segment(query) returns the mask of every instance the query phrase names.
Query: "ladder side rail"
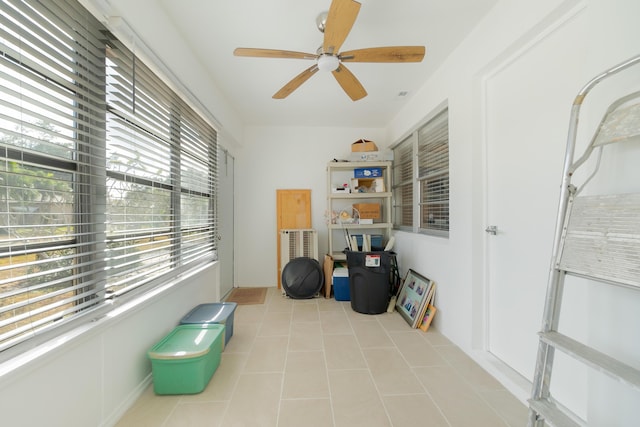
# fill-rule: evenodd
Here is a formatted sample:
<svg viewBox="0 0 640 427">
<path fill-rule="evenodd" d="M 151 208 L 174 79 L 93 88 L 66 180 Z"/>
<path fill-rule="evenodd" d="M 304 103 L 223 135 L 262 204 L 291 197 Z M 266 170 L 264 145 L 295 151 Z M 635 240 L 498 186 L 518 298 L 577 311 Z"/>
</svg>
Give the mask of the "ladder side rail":
<svg viewBox="0 0 640 427">
<path fill-rule="evenodd" d="M 564 285 L 564 273 L 557 268 L 557 259 L 561 250 L 564 231 L 571 198 L 576 189 L 571 182 L 573 174 L 572 170 L 576 139 L 579 114 L 584 96 L 579 95 L 575 99 L 571 109 L 569 130 L 566 145 L 561 186 L 554 235 L 542 323 L 541 329 L 543 333 L 558 329 L 559 315 Z M 531 401 L 538 401 L 548 398 L 554 357 L 554 347 L 540 340 L 532 387 Z M 544 420 L 540 418 L 538 413 L 531 405 L 529 413 L 528 427 L 544 427 Z"/>
<path fill-rule="evenodd" d="M 550 271 L 548 282 L 546 301 L 543 318 L 542 333 L 557 328 L 557 319 L 553 320 L 555 309 L 558 305 L 558 296 L 555 289 L 559 281 L 560 271 L 555 268 L 561 245 L 563 232 L 565 225 L 570 197 L 576 190 L 571 181 L 573 175 L 578 166 L 584 163 L 593 150 L 593 143 L 588 147 L 587 152 L 574 164 L 575 147 L 581 107 L 587 94 L 599 83 L 603 80 L 627 68 L 640 63 L 640 55 L 637 55 L 607 70 L 594 78 L 582 87 L 574 99 L 571 110 L 563 167 L 563 171 L 556 223 L 552 251 Z"/>
<path fill-rule="evenodd" d="M 595 77 L 582 87 L 574 99 L 570 116 L 569 133 L 567 140 L 567 152 L 570 148 L 572 153 L 571 159 L 565 154 L 564 173 L 568 172 L 571 176 L 590 156 L 595 146 L 595 136 L 590 143 L 581 157 L 572 165 L 573 153 L 575 149 L 575 140 L 576 140 L 580 109 L 588 93 L 599 83 L 603 80 L 610 77 L 615 74 L 640 63 L 640 55 L 637 55 L 614 66 Z M 615 108 L 612 105 L 610 109 Z"/>
<path fill-rule="evenodd" d="M 602 154 L 602 146 L 626 140 L 623 137 L 618 140 L 600 140 L 601 132 L 607 124 L 607 121 L 611 115 L 615 115 L 617 109 L 628 101 L 639 98 L 640 92 L 633 92 L 619 99 L 610 106 L 604 115 L 592 139 L 581 156 L 570 168 L 570 173 L 573 173 L 589 159 L 594 149 L 598 148 L 599 150 L 597 163 L 591 174 L 582 185 L 583 188 L 598 171 L 600 164 L 600 158 Z"/>
<path fill-rule="evenodd" d="M 594 78 L 583 87 L 575 98 L 571 110 L 563 167 L 563 171 L 552 250 L 551 263 L 547 286 L 542 326 L 543 333 L 557 330 L 558 327 L 565 273 L 556 267 L 558 257 L 562 244 L 562 238 L 569 206 L 569 202 L 576 189 L 571 182 L 575 169 L 581 165 L 590 156 L 593 149 L 593 143 L 589 144 L 586 152 L 575 165 L 574 159 L 578 126 L 581 107 L 587 94 L 601 81 L 623 70 L 640 63 L 640 55 L 637 55 L 607 70 Z M 532 400 L 534 401 L 549 397 L 549 392 L 554 353 L 554 348 L 540 340 L 532 389 Z M 544 427 L 544 419 L 532 404 L 529 411 L 528 427 Z"/>
<path fill-rule="evenodd" d="M 553 272 L 558 251 L 565 220 L 565 216 L 570 195 L 576 191 L 571 182 L 572 177 L 575 172 L 590 156 L 594 148 L 595 137 L 591 142 L 582 156 L 574 163 L 575 148 L 581 107 L 588 93 L 599 83 L 603 80 L 627 68 L 640 63 L 640 54 L 615 66 L 595 77 L 582 87 L 574 99 L 570 114 L 569 126 L 563 166 L 563 170 L 560 195 L 559 200 L 552 255 L 552 262 L 550 271 Z"/>
</svg>

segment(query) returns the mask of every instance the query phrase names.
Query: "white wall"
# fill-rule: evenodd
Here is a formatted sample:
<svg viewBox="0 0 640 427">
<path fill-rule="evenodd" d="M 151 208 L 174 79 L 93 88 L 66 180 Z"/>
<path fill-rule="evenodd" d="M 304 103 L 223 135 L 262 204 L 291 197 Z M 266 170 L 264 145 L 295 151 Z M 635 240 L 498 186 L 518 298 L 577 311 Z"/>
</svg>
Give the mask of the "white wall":
<svg viewBox="0 0 640 427">
<path fill-rule="evenodd" d="M 236 284 L 240 286 L 277 286 L 276 189 L 311 189 L 312 225 L 319 233 L 319 254 L 327 252 L 327 233 L 324 213 L 326 209 L 326 164 L 334 158 L 346 159 L 350 151 L 350 144 L 361 138 L 373 140 L 381 147 L 387 146 L 382 129 L 340 128 L 324 127 L 310 128 L 272 127 L 246 127 L 244 134 L 243 148 L 236 153 L 236 271 Z"/>
<path fill-rule="evenodd" d="M 151 367 L 146 352 L 175 326 L 190 309 L 201 303 L 219 301 L 220 265 L 216 262 L 204 266 L 195 274 L 172 281 L 150 299 L 133 304 L 125 304 L 117 316 L 111 315 L 81 326 L 56 340 L 0 365 L 0 424 L 4 426 L 29 427 L 36 426 L 66 427 L 71 426 L 113 426 L 151 381 Z M 242 125 L 236 112 L 221 95 L 201 65 L 189 54 L 190 49 L 176 32 L 168 17 L 159 8 L 139 15 L 145 17 L 138 22 L 123 23 L 114 21 L 113 31 L 179 92 L 188 86 L 170 81 L 177 75 L 181 82 L 197 82 L 199 100 L 195 98 L 193 84 L 184 98 L 219 129 L 219 138 L 229 151 L 236 150 L 242 137 Z M 106 22 L 106 17 L 119 15 L 118 7 L 137 8 L 146 6 L 145 2 L 80 0 L 101 21 Z M 158 41 L 158 50 L 152 52 L 138 39 L 137 33 L 153 32 Z M 148 62 L 160 57 L 169 59 L 155 64 Z"/>
<path fill-rule="evenodd" d="M 38 426 L 60 427 L 113 425 L 124 413 L 151 381 L 151 365 L 146 354 L 149 349 L 176 326 L 182 317 L 198 304 L 219 301 L 219 265 L 215 263 L 204 267 L 194 274 L 176 281 L 171 287 L 161 292 L 153 298 L 130 307 L 124 306 L 122 312 L 98 320 L 69 333 L 50 345 L 40 347 L 20 358 L 36 355 L 32 360 L 16 367 L 18 359 L 0 365 L 0 412 L 3 426 L 27 427 Z"/>
<path fill-rule="evenodd" d="M 543 212 L 544 217 L 523 213 L 521 229 L 510 230 L 522 234 L 538 231 L 537 241 L 517 249 L 524 260 L 542 259 L 540 275 L 546 278 L 553 235 L 552 228 L 557 205 L 562 159 L 572 98 L 587 81 L 601 71 L 640 52 L 640 28 L 633 17 L 640 16 L 640 3 L 632 0 L 557 1 L 501 1 L 388 127 L 389 140 L 397 141 L 443 101 L 448 101 L 450 118 L 451 232 L 449 240 L 400 232 L 395 235 L 401 269 L 414 268 L 438 282 L 436 327 L 495 374 L 521 398 L 528 396 L 528 384 L 512 371 L 516 368 L 487 355 L 487 324 L 489 301 L 487 274 L 489 244 L 484 229 L 487 225 L 487 147 L 494 135 L 488 129 L 497 126 L 514 125 L 491 115 L 485 108 L 493 101 L 486 82 L 503 84 L 500 67 L 510 68 L 514 62 L 529 65 L 529 70 L 519 69 L 520 86 L 515 85 L 510 112 L 520 120 L 522 138 L 535 144 L 536 155 L 501 159 L 505 164 L 523 162 L 524 177 L 511 175 L 512 183 L 539 206 L 531 212 Z M 597 346 L 637 367 L 640 363 L 637 308 L 640 301 L 638 293 L 600 288 L 588 291 L 570 286 L 567 312 L 562 324 Z M 568 372 L 581 374 L 554 380 L 555 392 L 594 425 L 635 426 L 634 412 L 640 402 L 640 394 L 572 365 L 559 363 Z M 505 323 L 515 336 L 527 335 L 533 343 L 541 320 L 546 283 L 533 282 L 521 275 L 521 282 L 531 282 L 524 291 L 535 296 L 529 305 L 506 318 Z M 603 165 L 603 174 L 622 182 L 625 191 L 639 191 L 640 181 L 638 165 L 621 169 L 622 160 L 638 153 L 628 146 Z M 584 127 L 591 131 L 600 118 L 601 107 L 585 110 Z M 532 373 L 534 354 L 514 356 L 513 365 L 523 366 Z M 640 87 L 640 73 L 637 68 L 621 87 Z M 592 314 L 601 309 L 603 300 L 606 305 L 604 317 L 596 320 Z M 497 259 L 504 269 L 517 267 L 504 259 Z M 566 44 L 566 55 L 558 55 L 558 44 Z M 589 306 L 570 306 L 572 298 Z M 533 328 L 526 326 L 530 319 L 536 319 Z M 611 97 L 595 95 L 596 101 Z M 553 37 L 553 44 L 545 43 L 548 37 Z M 522 271 L 511 271 L 516 278 Z"/>
<path fill-rule="evenodd" d="M 542 1 L 502 0 L 403 110 L 385 129 L 243 127 L 236 113 L 218 95 L 209 78 L 174 31 L 166 16 L 146 16 L 145 21 L 129 23 L 162 39 L 159 52 L 172 72 L 192 87 L 207 88 L 197 91 L 204 106 L 222 123 L 222 137 L 242 145 L 225 144 L 236 156 L 236 284 L 244 286 L 276 286 L 275 189 L 304 188 L 312 189 L 312 222 L 320 233 L 320 253 L 326 251 L 325 208 L 326 185 L 325 164 L 333 158 L 347 156 L 351 142 L 362 137 L 376 141 L 382 148 L 396 141 L 420 123 L 440 102 L 448 101 L 450 115 L 451 233 L 448 239 L 398 232 L 396 247 L 402 272 L 412 267 L 438 281 L 438 312 L 433 325 L 472 356 L 485 349 L 486 289 L 486 210 L 485 119 L 483 108 L 483 86 L 494 67 L 516 53 L 527 58 L 529 42 L 571 8 L 583 5 L 587 23 L 579 46 L 584 53 L 582 74 L 575 79 L 578 85 L 609 66 L 638 52 L 640 4 L 637 0 Z M 136 311 L 105 322 L 99 322 L 91 333 L 83 334 L 30 364 L 4 374 L 0 386 L 0 411 L 3 425 L 109 425 L 148 382 L 150 368 L 144 352 L 194 304 L 217 298 L 218 270 L 216 265 L 182 287 L 176 287 Z M 589 295 L 590 308 L 607 307 L 605 318 L 584 323 L 585 333 L 595 344 L 607 346 L 631 364 L 639 364 L 638 314 L 623 315 L 617 307 L 633 310 L 637 305 L 637 296 L 598 289 Z M 593 425 L 629 426 L 640 401 L 637 391 L 629 393 L 594 375 L 589 375 L 588 415 Z M 612 176 L 619 168 L 619 159 L 639 153 L 626 148 L 604 166 Z M 501 370 L 479 359 L 520 396 L 524 391 Z M 638 168 L 623 169 L 627 188 L 638 191 Z M 548 206 L 556 204 L 556 194 L 531 194 Z M 539 113 L 524 100 L 514 107 L 533 117 Z M 542 306 L 513 319 L 514 326 L 529 316 L 541 317 Z M 549 135 L 566 134 L 566 123 L 550 125 Z M 138 1 L 110 0 L 109 4 L 140 8 Z M 591 125 L 600 118 L 596 112 L 587 111 L 585 122 Z M 607 405 L 616 409 L 615 419 L 605 422 Z M 624 325 L 612 334 L 613 320 L 621 320 Z M 559 57 L 557 67 L 562 73 L 564 59 Z M 76 375 L 80 366 L 88 375 Z"/>
<path fill-rule="evenodd" d="M 639 16 L 638 2 L 627 0 L 606 1 L 550 0 L 535 2 L 501 1 L 382 133 L 379 129 L 361 130 L 356 129 L 247 127 L 244 132 L 243 149 L 238 154 L 237 240 L 238 270 L 237 284 L 244 286 L 272 286 L 276 283 L 275 192 L 276 188 L 311 188 L 313 224 L 321 233 L 321 253 L 326 247 L 326 235 L 323 231 L 326 190 L 324 164 L 334 156 L 347 153 L 350 141 L 364 136 L 381 142 L 382 147 L 397 142 L 443 102 L 448 102 L 450 118 L 451 231 L 448 240 L 397 231 L 396 249 L 401 271 L 413 268 L 437 281 L 439 313 L 434 326 L 480 362 L 523 400 L 528 397 L 536 344 L 536 335 L 541 319 L 556 210 L 563 152 L 568 124 L 568 115 L 573 96 L 587 80 L 608 67 L 638 53 L 639 28 L 631 17 Z M 532 302 L 515 313 L 504 312 L 506 329 L 511 326 L 513 337 L 528 336 L 525 340 L 534 351 L 521 350 L 507 356 L 507 364 L 487 353 L 489 307 L 495 304 L 488 300 L 487 258 L 488 242 L 484 229 L 487 225 L 487 128 L 504 125 L 502 118 L 488 115 L 486 109 L 492 95 L 487 89 L 489 79 L 496 78 L 491 85 L 515 74 L 500 74 L 501 68 L 516 64 L 523 88 L 512 96 L 514 114 L 522 116 L 523 135 L 536 125 L 536 136 L 528 135 L 528 143 L 536 145 L 539 168 L 526 163 L 526 194 L 539 205 L 536 214 L 520 218 L 521 228 L 513 233 L 534 234 L 535 241 L 517 248 L 542 280 L 524 280 L 523 291 L 532 296 Z M 570 406 L 597 425 L 612 402 L 600 400 L 600 379 L 580 368 L 567 366 L 568 376 L 554 380 L 556 391 Z M 568 304 L 570 318 L 564 324 L 596 343 L 603 340 L 602 327 L 586 321 L 591 309 Z M 628 425 L 631 410 L 639 400 L 637 392 L 628 392 L 617 402 L 619 425 Z M 640 361 L 637 346 L 632 345 L 618 351 L 625 360 Z M 584 302 L 583 291 L 569 289 L 568 299 Z M 637 337 L 637 329 L 627 320 L 621 333 Z M 597 123 L 600 115 L 587 112 L 585 122 Z M 629 171 L 631 182 L 638 182 L 638 171 Z M 525 159 L 502 158 L 503 162 L 529 161 Z M 622 393 L 609 383 L 605 389 Z"/>
</svg>

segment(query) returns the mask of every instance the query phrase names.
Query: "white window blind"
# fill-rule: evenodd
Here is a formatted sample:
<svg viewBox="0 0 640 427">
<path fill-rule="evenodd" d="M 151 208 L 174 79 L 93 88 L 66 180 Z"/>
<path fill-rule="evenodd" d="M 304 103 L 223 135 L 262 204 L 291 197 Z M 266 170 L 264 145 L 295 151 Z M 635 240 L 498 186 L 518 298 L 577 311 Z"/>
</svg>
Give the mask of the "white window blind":
<svg viewBox="0 0 640 427">
<path fill-rule="evenodd" d="M 216 251 L 215 229 L 217 230 L 216 214 L 217 209 L 215 193 L 217 186 L 217 170 L 214 174 L 210 167 L 217 164 L 217 133 L 198 116 L 194 114 L 182 116 L 181 127 L 181 150 L 180 154 L 181 174 L 181 201 L 180 206 L 182 246 L 181 255 L 185 264 L 198 260 L 204 255 Z"/>
<path fill-rule="evenodd" d="M 141 286 L 162 276 L 172 269 L 183 266 L 215 251 L 215 203 L 216 132 L 125 47 L 117 39 L 112 38 L 107 49 L 107 98 L 108 102 L 107 127 L 107 202 L 108 291 L 117 295 Z"/>
<path fill-rule="evenodd" d="M 449 147 L 448 124 L 448 109 L 445 109 L 426 124 L 418 130 L 418 174 L 420 201 L 420 223 L 419 227 L 421 231 L 439 235 L 448 235 L 449 227 Z"/>
<path fill-rule="evenodd" d="M 413 137 L 409 136 L 393 149 L 394 154 L 393 171 L 393 194 L 394 204 L 393 219 L 395 227 L 401 229 L 411 229 L 413 226 L 413 187 L 414 179 L 413 166 L 414 162 L 413 149 Z"/>
<path fill-rule="evenodd" d="M 104 132 L 104 112 L 103 55 L 95 20 L 75 2 L 57 1 L 25 2 L 15 0 L 2 2 L 0 25 L 0 203 L 0 349 L 10 346 L 98 303 L 103 279 L 101 254 L 103 247 L 101 218 L 91 209 L 101 203 L 96 196 L 104 193 L 104 182 L 96 177 L 104 163 L 104 151 L 99 148 Z"/>
<path fill-rule="evenodd" d="M 158 77 L 114 37 L 75 0 L 37 1 L 1 0 L 0 31 L 0 352 L 45 332 L 55 334 L 55 327 L 81 318 L 93 308 L 106 307 L 103 302 L 167 281 L 177 273 L 215 257 L 217 148 L 216 131 Z"/>
</svg>

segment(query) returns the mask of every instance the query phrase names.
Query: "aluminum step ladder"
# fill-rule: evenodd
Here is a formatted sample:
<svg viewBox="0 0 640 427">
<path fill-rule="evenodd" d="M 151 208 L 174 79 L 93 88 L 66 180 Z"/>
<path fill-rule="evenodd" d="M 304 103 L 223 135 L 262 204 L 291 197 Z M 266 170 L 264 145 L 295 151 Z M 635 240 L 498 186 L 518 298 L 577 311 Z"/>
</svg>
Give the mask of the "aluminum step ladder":
<svg viewBox="0 0 640 427">
<path fill-rule="evenodd" d="M 592 88 L 602 81 L 621 71 L 640 64 L 640 54 L 598 75 L 583 87 L 576 97 L 572 106 L 552 256 L 552 264 L 550 270 L 531 397 L 529 401 L 529 427 L 541 427 L 588 426 L 587 421 L 581 419 L 555 400 L 549 391 L 555 351 L 559 351 L 640 391 L 640 370 L 621 362 L 558 331 L 565 275 L 573 275 L 601 283 L 628 287 L 640 291 L 640 193 L 622 194 L 610 194 L 591 196 L 581 195 L 582 190 L 598 171 L 599 161 L 604 146 L 629 141 L 640 143 L 640 91 L 632 93 L 614 102 L 606 112 L 591 141 L 580 158 L 574 161 L 579 113 L 585 97 Z M 578 188 L 572 181 L 575 172 L 589 160 L 593 154 L 596 164 L 594 169 Z"/>
</svg>

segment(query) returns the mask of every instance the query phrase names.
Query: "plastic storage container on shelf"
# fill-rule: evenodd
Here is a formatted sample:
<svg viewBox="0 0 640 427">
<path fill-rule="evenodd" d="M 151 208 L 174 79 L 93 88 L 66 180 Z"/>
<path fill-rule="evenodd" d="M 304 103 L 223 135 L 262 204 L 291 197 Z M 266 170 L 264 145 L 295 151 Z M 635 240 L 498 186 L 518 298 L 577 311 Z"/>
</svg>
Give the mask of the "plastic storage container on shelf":
<svg viewBox="0 0 640 427">
<path fill-rule="evenodd" d="M 155 393 L 160 395 L 171 394 L 195 394 L 203 391 L 218 367 L 220 363 L 223 346 L 225 325 L 217 324 L 204 324 L 200 325 L 179 325 L 158 343 L 147 353 L 152 365 L 153 381 Z"/>
<path fill-rule="evenodd" d="M 220 302 L 216 303 L 209 303 L 201 304 L 195 307 L 181 319 L 180 324 L 221 324 L 225 325 L 225 337 L 223 345 L 223 349 L 228 343 L 233 335 L 234 327 L 234 313 L 237 307 L 237 303 L 233 302 Z"/>
<path fill-rule="evenodd" d="M 332 281 L 332 285 L 334 293 L 334 297 L 336 301 L 350 301 L 349 277 L 348 268 L 344 267 L 337 267 L 333 270 Z"/>
<path fill-rule="evenodd" d="M 357 178 L 368 178 L 381 177 L 383 169 L 381 168 L 355 168 L 354 171 L 354 177 Z"/>
</svg>

